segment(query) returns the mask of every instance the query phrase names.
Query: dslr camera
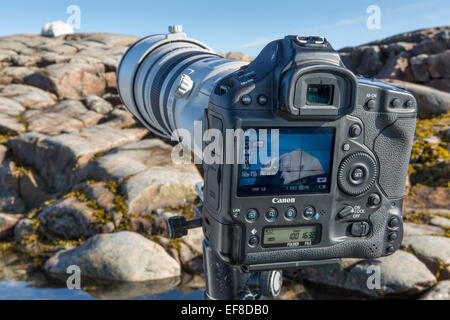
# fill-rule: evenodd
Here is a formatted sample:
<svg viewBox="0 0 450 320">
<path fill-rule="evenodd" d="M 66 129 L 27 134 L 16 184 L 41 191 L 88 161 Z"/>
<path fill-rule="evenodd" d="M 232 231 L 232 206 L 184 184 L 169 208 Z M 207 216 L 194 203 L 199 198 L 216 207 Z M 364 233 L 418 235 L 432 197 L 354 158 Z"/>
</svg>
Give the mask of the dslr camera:
<svg viewBox="0 0 450 320">
<path fill-rule="evenodd" d="M 201 121 L 203 133 L 213 128 L 225 137 L 230 129 L 234 132 L 233 138 L 221 141 L 222 151 L 215 151 L 214 157 L 223 161 L 203 161 L 204 185 L 202 189 L 201 222 L 178 220 L 169 225 L 173 236 L 182 236 L 191 227 L 202 225 L 205 239 L 205 257 L 221 263 L 227 268 L 236 268 L 247 273 L 332 263 L 341 258 L 375 258 L 392 254 L 400 247 L 403 235 L 402 204 L 416 121 L 417 103 L 412 93 L 384 83 L 357 76 L 344 66 L 339 55 L 324 37 L 289 36 L 269 43 L 250 64 L 225 59 L 200 42 L 187 38 L 179 26 L 172 26 L 168 35 L 155 35 L 140 40 L 129 49 L 122 59 L 118 72 L 118 87 L 124 103 L 133 114 L 156 135 L 170 139 L 178 128 L 194 134 L 196 121 Z M 213 141 L 183 140 L 194 152 L 206 149 Z M 205 270 L 219 275 L 207 282 L 207 288 L 212 286 L 211 281 L 219 281 L 225 271 L 212 270 L 214 264 L 205 261 Z"/>
</svg>

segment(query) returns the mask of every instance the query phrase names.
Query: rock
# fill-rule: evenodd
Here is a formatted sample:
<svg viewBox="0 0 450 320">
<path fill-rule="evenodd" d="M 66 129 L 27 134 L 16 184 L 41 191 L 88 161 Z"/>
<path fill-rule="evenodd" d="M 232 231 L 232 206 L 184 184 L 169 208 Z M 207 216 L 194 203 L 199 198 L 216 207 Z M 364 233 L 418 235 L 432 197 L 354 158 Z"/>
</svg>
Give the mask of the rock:
<svg viewBox="0 0 450 320">
<path fill-rule="evenodd" d="M 441 91 L 448 92 L 450 92 L 450 79 L 432 79 L 427 85 Z"/>
<path fill-rule="evenodd" d="M 443 91 L 449 92 L 450 84 L 448 80 L 449 64 L 450 64 L 448 48 L 450 29 L 448 25 L 443 27 L 423 29 L 404 33 L 356 47 L 347 47 L 338 51 L 344 64 L 355 73 L 360 74 L 366 77 L 374 77 L 378 79 L 394 79 L 409 82 L 414 82 L 427 85 Z"/>
<path fill-rule="evenodd" d="M 103 225 L 101 229 L 101 233 L 113 233 L 115 230 L 115 226 L 113 222 L 107 222 L 107 223 Z"/>
<path fill-rule="evenodd" d="M 423 300 L 450 300 L 450 280 L 446 280 L 439 283 L 424 294 L 420 299 Z"/>
<path fill-rule="evenodd" d="M 403 251 L 397 251 L 394 255 L 371 260 L 343 259 L 342 265 L 333 265 L 302 269 L 302 276 L 306 280 L 346 289 L 363 293 L 367 295 L 376 297 L 388 295 L 409 295 L 416 294 L 430 287 L 436 283 L 436 278 L 427 268 L 424 264 L 413 255 Z M 374 274 L 373 270 L 368 268 L 372 266 L 378 266 L 380 269 L 380 289 L 369 289 L 367 285 L 370 276 Z"/>
<path fill-rule="evenodd" d="M 436 217 L 431 218 L 430 223 L 432 225 L 440 227 L 449 228 L 450 228 L 450 219 L 443 217 L 436 216 Z"/>
<path fill-rule="evenodd" d="M 418 103 L 418 107 L 419 117 L 426 118 L 446 113 L 450 111 L 450 93 L 443 92 L 432 88 L 420 85 L 397 80 L 382 79 L 385 81 L 393 85 L 404 89 L 409 91 L 414 94 L 416 98 Z"/>
<path fill-rule="evenodd" d="M 34 172 L 29 170 L 22 170 L 19 179 L 19 194 L 21 198 L 24 202 L 27 208 L 34 208 L 38 207 L 43 203 L 50 198 L 50 195 L 46 192 L 48 192 L 49 188 L 46 182 L 38 175 Z"/>
<path fill-rule="evenodd" d="M 125 231 L 116 233 L 97 235 L 89 239 L 81 246 L 72 250 L 59 252 L 45 263 L 45 271 L 53 273 L 65 274 L 68 266 L 72 265 L 76 265 L 80 267 L 82 275 L 87 277 L 123 281 L 143 281 L 156 280 L 180 276 L 180 267 L 177 262 L 170 257 L 161 246 L 135 233 Z"/>
<path fill-rule="evenodd" d="M 25 78 L 32 74 L 36 72 L 38 70 L 34 67 L 14 66 L 9 66 L 0 70 L 0 84 L 2 85 L 15 84 L 21 84 L 23 83 Z"/>
<path fill-rule="evenodd" d="M 423 235 L 441 235 L 446 234 L 444 230 L 438 227 L 421 224 L 418 224 L 406 222 L 404 224 L 404 236 Z"/>
<path fill-rule="evenodd" d="M 72 100 L 65 100 L 51 107 L 47 108 L 44 112 L 37 114 L 33 114 L 29 116 L 25 116 L 25 119 L 28 124 L 28 131 L 37 132 L 52 135 L 56 135 L 65 132 L 75 132 L 85 127 L 89 127 L 95 125 L 103 116 L 100 114 L 89 110 L 80 102 L 76 100 Z"/>
<path fill-rule="evenodd" d="M 77 62 L 53 64 L 46 67 L 42 70 L 35 73 L 25 78 L 25 83 L 32 85 L 55 94 L 61 99 L 65 98 L 80 99 L 92 94 L 97 95 L 102 95 L 106 87 L 106 81 L 104 77 L 105 67 L 99 60 L 97 63 Z"/>
<path fill-rule="evenodd" d="M 0 164 L 1 166 L 4 160 L 5 160 L 8 149 L 7 147 L 1 144 L 0 145 Z"/>
<path fill-rule="evenodd" d="M 54 21 L 56 22 L 46 23 L 42 29 L 41 34 L 43 36 L 52 37 L 56 37 L 69 34 L 73 34 L 74 32 L 72 26 L 62 21 Z"/>
<path fill-rule="evenodd" d="M 8 237 L 14 234 L 14 229 L 19 220 L 22 216 L 21 214 L 12 214 L 0 213 L 0 240 L 4 238 Z"/>
<path fill-rule="evenodd" d="M 139 218 L 129 218 L 130 228 L 130 230 L 146 236 L 150 236 L 153 234 L 152 231 L 152 220 L 147 218 L 141 218 L 137 217 Z"/>
<path fill-rule="evenodd" d="M 104 182 L 97 182 L 95 183 L 84 183 L 73 188 L 74 191 L 79 190 L 86 194 L 87 198 L 91 200 L 95 200 L 95 201 L 99 208 L 103 209 L 107 212 L 114 212 L 114 204 L 115 194 L 109 190 Z"/>
<path fill-rule="evenodd" d="M 119 95 L 114 93 L 109 92 L 102 96 L 102 98 L 109 102 L 114 106 L 117 106 L 122 104 L 122 101 Z"/>
<path fill-rule="evenodd" d="M 0 86 L 0 97 L 8 98 L 13 100 L 17 102 L 26 108 L 34 109 L 38 109 L 45 108 L 55 103 L 55 97 L 52 95 L 38 88 L 27 85 L 19 84 L 13 84 L 5 86 Z"/>
<path fill-rule="evenodd" d="M 7 158 L 0 167 L 0 211 L 13 213 L 22 212 L 25 208 L 25 204 L 19 196 L 20 187 L 19 186 L 19 177 L 17 173 L 17 168 L 14 162 Z"/>
<path fill-rule="evenodd" d="M 182 241 L 194 252 L 199 255 L 203 255 L 203 243 L 204 237 L 202 228 L 194 228 L 196 229 L 191 229 L 189 230 L 187 235 L 182 238 Z"/>
<path fill-rule="evenodd" d="M 411 191 L 414 196 L 409 196 L 405 197 L 405 212 L 428 212 L 436 214 L 440 214 L 444 212 L 450 213 L 449 209 L 450 207 L 450 189 L 445 187 L 435 187 L 424 185 L 416 185 L 412 187 Z"/>
<path fill-rule="evenodd" d="M 107 101 L 97 96 L 93 95 L 89 95 L 83 101 L 85 104 L 89 109 L 101 114 L 106 114 L 113 110 L 113 108 L 111 104 Z"/>
<path fill-rule="evenodd" d="M 81 34 L 83 33 L 78 33 L 67 37 L 66 39 L 70 41 L 76 41 L 81 38 L 87 41 L 89 41 L 101 43 L 108 47 L 127 47 L 139 40 L 139 37 L 135 36 L 117 34 L 107 33 L 89 33 Z"/>
<path fill-rule="evenodd" d="M 51 239 L 56 239 L 77 240 L 81 238 L 87 238 L 93 235 L 97 232 L 97 228 L 93 225 L 96 221 L 95 213 L 93 208 L 89 207 L 87 203 L 79 201 L 76 197 L 68 197 L 57 201 L 46 207 L 42 210 L 38 217 L 40 223 L 39 232 Z"/>
<path fill-rule="evenodd" d="M 450 278 L 450 238 L 431 236 L 408 236 L 403 239 L 402 245 L 410 250 L 435 274 L 439 273 L 439 279 L 441 280 Z"/>
<path fill-rule="evenodd" d="M 130 127 L 135 124 L 136 124 L 136 120 L 130 112 L 126 110 L 124 110 L 124 106 L 118 106 L 109 114 L 107 120 L 102 124 L 120 128 L 126 127 Z"/>
<path fill-rule="evenodd" d="M 63 192 L 76 183 L 78 178 L 74 169 L 85 166 L 96 154 L 103 152 L 120 145 L 138 140 L 146 134 L 146 130 L 142 129 L 118 129 L 107 126 L 98 125 L 93 127 L 83 129 L 78 133 L 49 136 L 37 133 L 27 133 L 21 136 L 9 139 L 7 143 L 15 156 L 27 165 L 36 168 L 37 172 L 46 180 L 54 191 Z"/>
<path fill-rule="evenodd" d="M 20 220 L 19 220 L 14 229 L 14 237 L 17 242 L 21 242 L 22 240 L 26 240 L 27 237 L 32 235 L 36 233 L 33 226 L 33 222 L 31 219 L 25 218 Z"/>
<path fill-rule="evenodd" d="M 26 110 L 20 104 L 13 100 L 8 98 L 0 97 L 0 133 L 3 133 L 15 135 L 25 132 L 26 129 L 20 118 L 21 114 Z"/>
<path fill-rule="evenodd" d="M 182 265 L 183 269 L 189 273 L 194 274 L 198 274 L 203 272 L 203 264 L 202 259 L 200 259 L 198 254 L 192 251 L 187 245 L 182 242 L 180 243 L 179 244 L 179 258 Z"/>
<path fill-rule="evenodd" d="M 412 73 L 415 81 L 422 82 L 428 82 L 430 79 L 430 75 L 428 71 L 428 67 L 427 63 L 428 55 L 424 54 L 420 54 L 420 55 L 412 57 L 410 60 Z"/>
<path fill-rule="evenodd" d="M 130 214 L 142 215 L 147 214 L 153 210 L 158 208 L 169 207 L 186 206 L 193 203 L 197 197 L 194 187 L 196 183 L 201 182 L 201 176 L 196 172 L 172 168 L 162 168 L 154 167 L 131 177 L 124 182 L 121 186 L 121 190 L 127 199 L 127 207 Z"/>
<path fill-rule="evenodd" d="M 231 51 L 232 52 L 228 52 L 225 56 L 226 59 L 243 61 L 246 62 L 250 62 L 255 59 L 251 57 L 250 57 L 245 54 L 244 53 Z"/>
<path fill-rule="evenodd" d="M 450 51 L 449 49 L 441 53 L 433 55 L 430 55 L 427 60 L 427 64 L 429 65 L 429 72 L 431 77 L 435 79 L 448 78 L 446 79 L 450 78 Z"/>
</svg>

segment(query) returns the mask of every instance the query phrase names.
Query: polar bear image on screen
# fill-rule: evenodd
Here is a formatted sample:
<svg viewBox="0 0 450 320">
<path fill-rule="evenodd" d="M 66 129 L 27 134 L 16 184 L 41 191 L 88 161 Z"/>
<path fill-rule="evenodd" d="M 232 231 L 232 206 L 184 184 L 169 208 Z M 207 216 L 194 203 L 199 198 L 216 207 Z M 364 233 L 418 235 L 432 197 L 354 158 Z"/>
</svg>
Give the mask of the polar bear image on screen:
<svg viewBox="0 0 450 320">
<path fill-rule="evenodd" d="M 271 158 L 260 170 L 260 176 L 272 176 L 280 173 L 280 179 L 282 183 L 286 185 L 304 178 L 312 176 L 321 175 L 325 173 L 321 163 L 316 157 L 303 150 L 299 149 L 284 154 L 278 158 Z"/>
</svg>

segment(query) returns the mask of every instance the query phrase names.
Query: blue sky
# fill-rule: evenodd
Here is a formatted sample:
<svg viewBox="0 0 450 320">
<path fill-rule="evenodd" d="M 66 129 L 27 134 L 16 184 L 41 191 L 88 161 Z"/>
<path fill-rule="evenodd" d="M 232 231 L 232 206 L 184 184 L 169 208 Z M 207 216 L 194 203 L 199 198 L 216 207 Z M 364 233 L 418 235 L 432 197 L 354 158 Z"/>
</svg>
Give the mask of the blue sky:
<svg viewBox="0 0 450 320">
<path fill-rule="evenodd" d="M 38 33 L 45 22 L 60 20 L 66 21 L 69 16 L 65 11 L 69 5 L 78 5 L 81 10 L 81 29 L 76 32 L 90 32 L 97 31 L 130 34 L 141 36 L 166 32 L 168 24 L 182 24 L 185 32 L 191 37 L 204 42 L 217 51 L 240 51 L 256 56 L 266 43 L 287 34 L 320 35 L 326 36 L 336 49 L 351 45 L 357 45 L 399 33 L 429 27 L 450 24 L 450 0 L 430 0 L 426 1 L 408 0 L 384 1 L 366 0 L 339 1 L 335 0 L 307 1 L 242 1 L 229 0 L 223 1 L 188 1 L 168 0 L 164 1 L 140 0 L 115 1 L 95 0 L 83 1 L 69 0 L 49 1 L 44 0 L 36 1 L 11 0 L 2 2 L 0 12 L 0 35 L 7 35 L 17 33 Z M 369 30 L 365 24 L 369 15 L 365 10 L 371 5 L 377 5 L 381 10 L 381 30 Z"/>
</svg>

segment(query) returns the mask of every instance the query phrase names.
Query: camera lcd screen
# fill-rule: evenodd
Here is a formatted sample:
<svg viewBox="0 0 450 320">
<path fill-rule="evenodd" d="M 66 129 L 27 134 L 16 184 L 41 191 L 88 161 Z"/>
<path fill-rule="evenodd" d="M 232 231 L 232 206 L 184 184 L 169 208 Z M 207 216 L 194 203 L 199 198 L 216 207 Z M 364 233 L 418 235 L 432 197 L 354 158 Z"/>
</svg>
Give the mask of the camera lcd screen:
<svg viewBox="0 0 450 320">
<path fill-rule="evenodd" d="M 294 246 L 299 246 L 310 245 L 318 243 L 320 238 L 320 229 L 318 225 L 313 225 L 309 226 L 280 227 L 270 227 L 264 228 L 263 235 L 263 247 L 276 247 L 285 246 L 289 247 Z"/>
<path fill-rule="evenodd" d="M 333 97 L 334 87 L 333 85 L 315 84 L 309 84 L 307 87 L 307 92 L 306 99 L 308 104 L 318 104 L 331 105 L 333 102 Z"/>
<path fill-rule="evenodd" d="M 260 129 L 255 129 L 256 134 L 246 138 L 243 164 L 239 164 L 238 175 L 238 187 L 237 192 L 238 196 L 274 195 L 287 194 L 320 193 L 328 193 L 330 189 L 330 174 L 334 142 L 335 128 L 279 128 L 278 136 L 275 132 L 272 138 L 273 129 L 265 129 L 267 134 L 262 134 Z"/>
</svg>

